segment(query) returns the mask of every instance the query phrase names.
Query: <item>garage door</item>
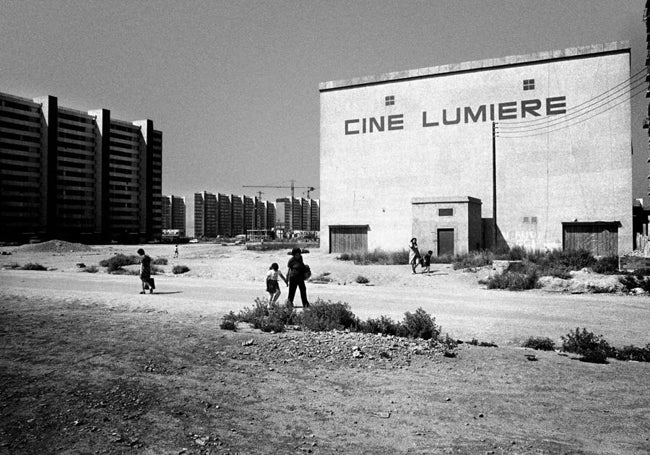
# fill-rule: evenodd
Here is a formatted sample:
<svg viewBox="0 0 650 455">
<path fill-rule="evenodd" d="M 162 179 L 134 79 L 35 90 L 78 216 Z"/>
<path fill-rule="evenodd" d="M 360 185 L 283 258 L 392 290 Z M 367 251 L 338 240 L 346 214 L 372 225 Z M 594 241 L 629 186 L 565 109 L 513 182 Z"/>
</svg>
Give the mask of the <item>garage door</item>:
<svg viewBox="0 0 650 455">
<path fill-rule="evenodd" d="M 576 250 L 583 249 L 589 251 L 595 256 L 614 256 L 618 255 L 618 232 L 619 222 L 567 222 L 563 224 L 563 250 Z"/>
<path fill-rule="evenodd" d="M 329 226 L 330 240 L 330 253 L 340 253 L 363 252 L 368 252 L 368 225 L 338 225 L 338 226 Z"/>
</svg>

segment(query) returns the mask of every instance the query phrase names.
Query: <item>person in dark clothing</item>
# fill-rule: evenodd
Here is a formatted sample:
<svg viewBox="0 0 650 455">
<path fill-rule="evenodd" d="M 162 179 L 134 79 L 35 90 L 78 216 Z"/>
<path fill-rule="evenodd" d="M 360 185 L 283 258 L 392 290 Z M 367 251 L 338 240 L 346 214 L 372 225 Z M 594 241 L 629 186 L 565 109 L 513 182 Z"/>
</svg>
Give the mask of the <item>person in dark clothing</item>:
<svg viewBox="0 0 650 455">
<path fill-rule="evenodd" d="M 308 308 L 310 304 L 308 302 L 304 276 L 306 270 L 301 253 L 301 249 L 298 247 L 294 247 L 291 252 L 292 257 L 288 262 L 288 267 L 287 276 L 289 283 L 288 301 L 292 306 L 296 291 L 296 287 L 300 289 L 301 299 L 303 308 Z"/>
<path fill-rule="evenodd" d="M 146 255 L 144 250 L 141 248 L 136 251 L 141 256 L 140 273 L 140 277 L 142 284 L 142 290 L 139 294 L 145 294 L 146 289 L 149 289 L 152 294 L 155 287 L 152 277 L 151 279 L 151 264 L 152 260 L 150 256 Z"/>
</svg>

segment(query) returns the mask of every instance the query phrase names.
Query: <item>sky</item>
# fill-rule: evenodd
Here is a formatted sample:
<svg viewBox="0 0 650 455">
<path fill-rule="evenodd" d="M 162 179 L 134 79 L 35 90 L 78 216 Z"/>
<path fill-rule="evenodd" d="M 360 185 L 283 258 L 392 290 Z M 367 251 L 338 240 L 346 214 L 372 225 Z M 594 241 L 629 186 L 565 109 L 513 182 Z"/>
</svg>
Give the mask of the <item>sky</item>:
<svg viewBox="0 0 650 455">
<path fill-rule="evenodd" d="M 112 117 L 130 121 L 151 118 L 156 129 L 163 131 L 163 193 L 186 197 L 190 216 L 193 193 L 201 191 L 254 195 L 260 190 L 264 199 L 272 200 L 290 195 L 289 188 L 243 188 L 248 185 L 296 187 L 296 197 L 306 197 L 306 187 L 315 187 L 310 196 L 319 198 L 319 83 L 382 73 L 616 41 L 628 40 L 632 48 L 631 75 L 644 68 L 646 56 L 644 0 L 407 0 L 201 1 L 197 0 L 115 1 L 0 0 L 0 91 L 29 98 L 45 95 L 58 96 L 59 105 L 83 111 L 100 108 L 110 109 Z M 648 135 L 641 127 L 649 104 L 641 95 L 632 100 L 632 132 L 634 152 L 634 197 L 647 197 Z"/>
</svg>

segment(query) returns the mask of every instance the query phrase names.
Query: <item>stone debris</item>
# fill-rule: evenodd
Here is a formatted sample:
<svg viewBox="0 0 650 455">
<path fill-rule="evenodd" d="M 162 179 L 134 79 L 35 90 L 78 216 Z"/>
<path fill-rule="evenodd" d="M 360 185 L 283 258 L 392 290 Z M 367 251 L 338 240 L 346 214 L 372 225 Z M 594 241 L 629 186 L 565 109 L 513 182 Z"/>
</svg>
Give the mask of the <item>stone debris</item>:
<svg viewBox="0 0 650 455">
<path fill-rule="evenodd" d="M 252 360 L 262 360 L 268 358 L 268 352 L 274 352 L 273 356 L 281 365 L 298 361 L 314 363 L 323 361 L 329 364 L 345 363 L 351 365 L 386 365 L 392 367 L 408 367 L 415 358 L 442 358 L 446 349 L 437 343 L 429 340 L 404 338 L 389 335 L 371 334 L 343 331 L 313 332 L 296 331 L 283 333 L 267 337 L 261 337 L 255 340 L 248 340 L 241 343 L 242 347 L 246 347 L 245 351 L 240 349 L 235 353 L 229 353 L 232 358 L 244 358 Z"/>
</svg>

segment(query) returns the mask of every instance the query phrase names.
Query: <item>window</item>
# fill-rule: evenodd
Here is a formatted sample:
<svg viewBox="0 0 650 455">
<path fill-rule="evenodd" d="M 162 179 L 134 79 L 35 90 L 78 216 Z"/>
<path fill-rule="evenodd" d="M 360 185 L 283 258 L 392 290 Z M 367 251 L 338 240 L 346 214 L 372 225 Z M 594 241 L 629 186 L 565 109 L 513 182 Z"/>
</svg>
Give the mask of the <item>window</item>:
<svg viewBox="0 0 650 455">
<path fill-rule="evenodd" d="M 523 90 L 525 91 L 530 90 L 534 90 L 535 88 L 535 80 L 533 79 L 526 79 L 528 80 L 523 80 Z"/>
<path fill-rule="evenodd" d="M 536 224 L 537 222 L 537 217 L 531 217 L 531 223 Z"/>
<path fill-rule="evenodd" d="M 529 217 L 523 217 L 523 223 L 529 223 Z"/>
<path fill-rule="evenodd" d="M 439 210 L 439 216 L 453 216 L 453 208 L 442 208 L 440 209 Z"/>
<path fill-rule="evenodd" d="M 393 96 L 386 96 L 385 99 L 385 104 L 386 106 L 390 106 L 395 105 L 395 97 Z"/>
</svg>

